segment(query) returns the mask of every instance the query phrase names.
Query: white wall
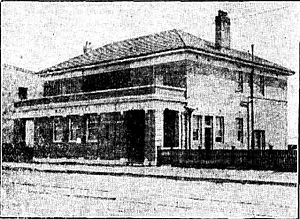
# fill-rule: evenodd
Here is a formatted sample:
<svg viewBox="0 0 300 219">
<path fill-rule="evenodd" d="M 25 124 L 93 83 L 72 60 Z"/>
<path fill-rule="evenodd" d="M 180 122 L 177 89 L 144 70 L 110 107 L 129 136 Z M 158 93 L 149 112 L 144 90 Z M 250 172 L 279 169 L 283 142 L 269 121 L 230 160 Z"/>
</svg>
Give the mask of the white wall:
<svg viewBox="0 0 300 219">
<path fill-rule="evenodd" d="M 247 97 L 250 96 L 250 87 L 244 75 L 244 92 L 236 92 L 238 83 L 237 82 L 238 77 L 237 72 L 241 71 L 249 75 L 251 69 L 246 67 L 234 65 L 234 64 L 210 58 L 201 57 L 194 55 L 189 55 L 188 78 L 187 82 L 188 90 L 187 94 L 188 98 L 188 105 L 195 109 L 193 115 L 213 116 L 214 124 L 214 140 L 215 142 L 216 122 L 216 116 L 224 116 L 224 120 L 225 132 L 224 136 L 225 140 L 224 144 L 218 143 L 214 143 L 214 149 L 231 149 L 231 146 L 235 146 L 238 149 L 247 149 L 247 108 L 240 106 L 241 100 L 247 100 Z M 284 88 L 269 86 L 267 81 L 265 81 L 265 95 L 259 94 L 257 85 L 254 86 L 254 97 L 259 97 L 255 103 L 255 128 L 260 128 L 266 130 L 266 148 L 268 148 L 267 142 L 273 144 L 275 149 L 283 149 L 287 148 L 286 144 L 287 126 L 287 109 L 286 105 L 287 96 L 286 87 Z M 244 130 L 244 134 L 243 144 L 237 141 L 237 132 L 235 119 L 239 117 L 243 118 Z M 269 72 L 265 72 L 261 70 L 256 70 L 254 74 L 262 74 L 266 76 L 273 76 Z M 273 75 L 276 84 L 277 78 L 286 80 L 286 77 Z"/>
</svg>

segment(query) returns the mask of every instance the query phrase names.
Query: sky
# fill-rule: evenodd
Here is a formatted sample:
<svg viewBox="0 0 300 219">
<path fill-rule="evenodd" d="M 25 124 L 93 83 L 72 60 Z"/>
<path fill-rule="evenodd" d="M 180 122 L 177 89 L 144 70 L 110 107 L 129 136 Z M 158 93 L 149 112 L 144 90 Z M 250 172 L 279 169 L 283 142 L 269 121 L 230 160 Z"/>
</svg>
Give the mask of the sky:
<svg viewBox="0 0 300 219">
<path fill-rule="evenodd" d="M 254 54 L 289 68 L 297 73 L 288 79 L 288 128 L 290 140 L 298 135 L 299 81 L 300 11 L 300 2 L 166 2 L 91 2 L 1 2 L 1 62 L 36 71 L 52 66 L 75 56 L 82 54 L 85 41 L 91 41 L 94 48 L 113 42 L 176 28 L 193 34 L 209 41 L 215 42 L 215 27 L 214 20 L 218 10 L 227 11 L 231 21 L 231 47 L 244 51 L 251 51 L 251 44 L 254 44 Z"/>
</svg>

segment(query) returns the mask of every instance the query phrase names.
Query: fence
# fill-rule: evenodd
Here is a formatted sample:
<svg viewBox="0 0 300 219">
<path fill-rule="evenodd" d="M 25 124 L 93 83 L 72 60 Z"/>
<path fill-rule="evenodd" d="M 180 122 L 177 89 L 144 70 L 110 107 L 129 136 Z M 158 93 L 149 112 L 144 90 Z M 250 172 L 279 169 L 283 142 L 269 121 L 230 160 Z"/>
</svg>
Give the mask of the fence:
<svg viewBox="0 0 300 219">
<path fill-rule="evenodd" d="M 225 168 L 246 169 L 267 170 L 284 171 L 288 171 L 297 172 L 297 150 L 158 150 L 158 165 L 170 164 L 173 166 L 185 167 L 204 168 Z"/>
<path fill-rule="evenodd" d="M 5 162 L 27 162 L 32 161 L 33 157 L 33 148 L 29 147 L 26 146 L 25 142 L 21 142 L 17 143 L 13 143 L 15 144 L 7 143 L 2 143 L 2 161 Z"/>
</svg>

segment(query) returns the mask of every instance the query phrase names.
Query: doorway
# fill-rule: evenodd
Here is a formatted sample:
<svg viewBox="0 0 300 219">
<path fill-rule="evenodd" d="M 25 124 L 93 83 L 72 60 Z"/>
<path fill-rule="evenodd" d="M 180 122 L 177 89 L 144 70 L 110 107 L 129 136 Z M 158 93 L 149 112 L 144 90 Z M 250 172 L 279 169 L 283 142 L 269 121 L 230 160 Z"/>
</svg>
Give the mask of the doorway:
<svg viewBox="0 0 300 219">
<path fill-rule="evenodd" d="M 144 141 L 145 135 L 145 114 L 144 110 L 132 110 L 125 112 L 125 121 L 127 132 L 127 150 L 128 160 L 133 162 L 137 162 L 139 163 L 144 161 L 144 153 L 145 139 Z"/>
<path fill-rule="evenodd" d="M 173 148 L 177 148 L 179 145 L 179 137 L 178 118 L 178 111 L 177 111 L 166 109 L 164 112 L 164 147 Z"/>
<path fill-rule="evenodd" d="M 213 146 L 213 117 L 211 116 L 205 116 L 205 128 L 204 133 L 205 131 L 204 135 L 205 137 L 204 141 L 205 139 L 204 145 L 206 150 L 212 150 Z"/>
</svg>

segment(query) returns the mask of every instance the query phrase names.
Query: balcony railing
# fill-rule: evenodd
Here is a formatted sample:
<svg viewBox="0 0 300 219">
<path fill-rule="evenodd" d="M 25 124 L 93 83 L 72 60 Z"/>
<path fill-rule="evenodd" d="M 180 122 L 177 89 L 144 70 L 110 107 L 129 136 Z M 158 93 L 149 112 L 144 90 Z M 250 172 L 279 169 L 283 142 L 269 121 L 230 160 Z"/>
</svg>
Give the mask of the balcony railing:
<svg viewBox="0 0 300 219">
<path fill-rule="evenodd" d="M 64 102 L 81 101 L 99 99 L 119 97 L 126 96 L 135 96 L 153 94 L 155 93 L 162 96 L 179 98 L 183 98 L 185 89 L 165 86 L 146 85 L 146 86 L 133 87 L 127 88 L 114 89 L 97 91 L 91 92 L 71 94 L 67 94 L 63 95 L 45 97 L 37 99 L 32 99 L 15 102 L 14 105 L 15 107 L 32 106 L 41 104 L 60 103 Z"/>
</svg>

